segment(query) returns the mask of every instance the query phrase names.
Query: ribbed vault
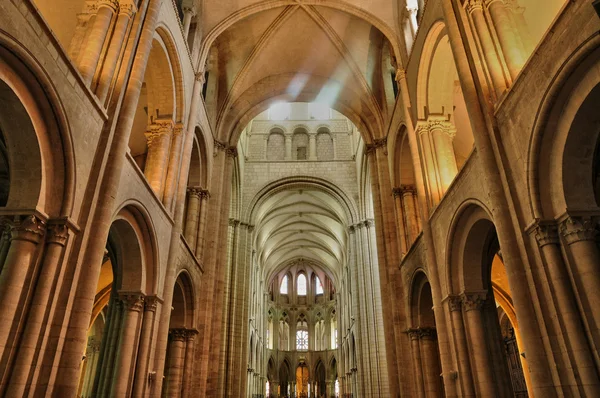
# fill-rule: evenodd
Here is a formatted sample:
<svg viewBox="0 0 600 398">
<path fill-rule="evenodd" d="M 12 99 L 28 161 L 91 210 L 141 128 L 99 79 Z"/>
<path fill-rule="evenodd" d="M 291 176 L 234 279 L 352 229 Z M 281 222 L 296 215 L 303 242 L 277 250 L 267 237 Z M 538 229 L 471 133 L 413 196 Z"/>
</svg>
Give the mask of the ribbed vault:
<svg viewBox="0 0 600 398">
<path fill-rule="evenodd" d="M 268 193 L 257 203 L 253 213 L 253 222 L 255 226 L 255 244 L 257 261 L 263 268 L 263 274 L 267 279 L 283 265 L 296 260 L 303 260 L 316 264 L 321 264 L 334 281 L 341 275 L 341 271 L 346 260 L 347 246 L 347 227 L 350 223 L 348 207 L 329 192 L 318 186 L 293 184 L 283 187 L 279 187 Z"/>
</svg>

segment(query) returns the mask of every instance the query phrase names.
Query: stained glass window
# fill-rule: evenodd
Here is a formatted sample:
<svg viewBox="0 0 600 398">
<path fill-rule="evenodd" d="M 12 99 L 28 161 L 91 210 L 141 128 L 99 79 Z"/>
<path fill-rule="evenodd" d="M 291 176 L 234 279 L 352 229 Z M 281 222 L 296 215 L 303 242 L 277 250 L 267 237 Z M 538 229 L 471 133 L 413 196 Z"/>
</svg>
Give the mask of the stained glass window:
<svg viewBox="0 0 600 398">
<path fill-rule="evenodd" d="M 281 281 L 280 290 L 280 294 L 288 294 L 288 277 L 286 274 Z"/>
<path fill-rule="evenodd" d="M 316 277 L 316 295 L 319 295 L 324 293 L 323 287 L 321 282 L 320 279 L 321 278 Z"/>
</svg>

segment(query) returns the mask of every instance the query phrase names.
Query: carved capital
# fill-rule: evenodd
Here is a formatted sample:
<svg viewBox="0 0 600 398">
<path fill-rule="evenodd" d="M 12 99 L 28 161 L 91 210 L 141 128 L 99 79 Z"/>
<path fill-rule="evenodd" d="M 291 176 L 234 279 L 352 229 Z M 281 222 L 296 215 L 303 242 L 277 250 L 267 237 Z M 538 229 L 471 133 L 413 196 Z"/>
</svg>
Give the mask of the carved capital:
<svg viewBox="0 0 600 398">
<path fill-rule="evenodd" d="M 385 137 L 381 139 L 375 139 L 372 144 L 366 144 L 366 153 L 368 154 L 374 152 L 378 149 L 383 148 L 384 150 L 384 154 L 387 155 L 387 137 Z"/>
<path fill-rule="evenodd" d="M 400 192 L 402 196 L 404 196 L 408 195 L 412 196 L 416 195 L 416 186 L 414 185 L 406 185 L 404 184 L 400 186 Z"/>
<path fill-rule="evenodd" d="M 182 342 L 186 340 L 188 330 L 186 329 L 181 328 L 178 328 L 174 329 L 170 329 L 169 333 L 173 341 L 180 341 Z"/>
<path fill-rule="evenodd" d="M 65 246 L 68 236 L 68 229 L 65 223 L 50 223 L 48 226 L 46 239 L 48 243 L 57 244 L 61 246 Z"/>
<path fill-rule="evenodd" d="M 594 220 L 590 217 L 576 217 L 570 216 L 561 222 L 559 230 L 561 234 L 569 245 L 578 242 L 595 240 L 598 233 L 597 226 Z"/>
<path fill-rule="evenodd" d="M 418 328 L 413 328 L 406 330 L 406 332 L 411 340 L 418 340 L 420 337 L 420 329 Z"/>
<path fill-rule="evenodd" d="M 129 19 L 132 19 L 136 12 L 137 12 L 137 8 L 133 0 L 120 0 L 119 3 L 119 14 L 127 15 Z"/>
<path fill-rule="evenodd" d="M 144 310 L 147 312 L 156 312 L 156 311 L 158 304 L 162 302 L 158 297 L 154 296 L 146 296 L 144 302 Z"/>
<path fill-rule="evenodd" d="M 474 12 L 478 10 L 481 11 L 483 10 L 483 4 L 482 0 L 468 0 L 466 3 L 466 9 L 469 14 Z"/>
<path fill-rule="evenodd" d="M 10 227 L 11 240 L 19 240 L 28 241 L 36 244 L 40 242 L 46 231 L 46 222 L 35 215 L 27 215 L 23 216 L 15 216 L 7 222 Z"/>
<path fill-rule="evenodd" d="M 534 230 L 536 240 L 540 248 L 550 244 L 557 245 L 559 244 L 558 226 L 554 224 L 543 223 L 538 223 Z"/>
<path fill-rule="evenodd" d="M 199 334 L 198 330 L 194 329 L 187 329 L 186 332 L 186 339 L 189 343 L 190 342 L 194 341 L 196 336 Z"/>
<path fill-rule="evenodd" d="M 428 127 L 429 131 L 433 133 L 435 131 L 440 131 L 446 134 L 449 138 L 453 139 L 456 135 L 456 129 L 452 122 L 445 120 L 437 119 L 433 119 L 428 121 Z"/>
<path fill-rule="evenodd" d="M 114 13 L 115 12 L 119 9 L 119 2 L 116 0 L 100 0 L 97 2 L 97 6 L 98 10 L 103 7 L 107 7 L 111 9 Z"/>
<path fill-rule="evenodd" d="M 372 219 L 367 219 L 363 221 L 363 223 L 366 228 L 370 228 L 370 227 L 374 226 L 374 220 Z"/>
<path fill-rule="evenodd" d="M 406 73 L 404 69 L 402 68 L 398 68 L 396 71 L 395 79 L 398 83 L 399 82 L 406 79 Z"/>
<path fill-rule="evenodd" d="M 184 14 L 191 14 L 192 17 L 196 15 L 196 11 L 195 7 L 191 6 L 186 6 L 182 8 L 184 9 L 183 10 Z"/>
<path fill-rule="evenodd" d="M 238 154 L 237 148 L 232 146 L 231 146 L 227 148 L 225 152 L 226 152 L 226 156 L 234 158 L 237 158 Z"/>
<path fill-rule="evenodd" d="M 431 327 L 425 327 L 423 328 L 419 328 L 419 338 L 425 340 L 435 340 L 437 337 L 437 333 L 435 328 Z"/>
<path fill-rule="evenodd" d="M 463 293 L 462 298 L 463 304 L 466 312 L 483 309 L 486 303 L 486 295 L 483 293 Z"/>
<path fill-rule="evenodd" d="M 173 132 L 173 136 L 180 136 L 183 134 L 184 130 L 184 125 L 181 123 L 177 123 L 174 125 Z"/>
<path fill-rule="evenodd" d="M 200 187 L 188 187 L 187 189 L 187 193 L 191 196 L 195 196 L 199 198 L 203 195 L 204 190 Z"/>
<path fill-rule="evenodd" d="M 240 224 L 240 221 L 236 219 L 230 218 L 229 221 L 229 226 L 236 227 Z"/>
<path fill-rule="evenodd" d="M 127 293 L 123 293 L 125 294 L 121 294 L 121 299 L 124 305 L 129 311 L 138 312 L 142 311 L 144 307 L 144 296 L 138 293 L 133 294 Z"/>
<path fill-rule="evenodd" d="M 461 311 L 462 307 L 462 300 L 461 296 L 449 296 L 448 298 L 448 302 L 449 308 L 451 312 L 460 311 Z"/>
<path fill-rule="evenodd" d="M 157 119 L 149 126 L 148 130 L 145 134 L 147 140 L 147 144 L 149 149 L 156 145 L 160 145 L 160 144 L 165 136 L 171 136 L 174 128 L 174 124 L 172 120 Z"/>
<path fill-rule="evenodd" d="M 356 232 L 355 230 L 355 226 L 352 225 L 348 227 L 348 231 L 350 234 L 354 234 Z"/>
</svg>

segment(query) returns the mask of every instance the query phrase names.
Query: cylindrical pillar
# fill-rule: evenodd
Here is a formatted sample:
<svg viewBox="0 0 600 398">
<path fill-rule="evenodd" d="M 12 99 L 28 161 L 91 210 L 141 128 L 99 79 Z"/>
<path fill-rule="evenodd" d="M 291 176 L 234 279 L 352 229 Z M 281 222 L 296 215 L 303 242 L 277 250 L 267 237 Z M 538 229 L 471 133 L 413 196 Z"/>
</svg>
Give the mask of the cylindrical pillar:
<svg viewBox="0 0 600 398">
<path fill-rule="evenodd" d="M 176 194 L 177 182 L 179 175 L 180 162 L 183 140 L 184 125 L 178 122 L 174 127 L 170 147 L 170 151 L 165 186 L 164 194 L 162 199 L 166 209 L 172 212 L 174 208 L 175 196 Z"/>
<path fill-rule="evenodd" d="M 454 151 L 453 142 L 456 132 L 456 130 L 451 122 L 447 121 L 430 121 L 430 133 L 436 158 L 437 172 L 439 178 L 441 195 L 445 194 L 448 188 L 458 173 L 457 165 Z"/>
<path fill-rule="evenodd" d="M 186 340 L 185 359 L 183 371 L 182 397 L 186 398 L 191 396 L 191 382 L 193 370 L 194 355 L 195 343 L 195 338 L 198 333 L 198 330 L 189 329 L 186 333 Z"/>
<path fill-rule="evenodd" d="M 68 229 L 64 223 L 49 225 L 46 239 L 47 243 L 41 268 L 34 296 L 27 319 L 15 363 L 13 367 L 11 380 L 7 392 L 7 396 L 23 396 L 28 378 L 32 369 L 32 364 L 37 347 L 37 343 L 44 324 L 44 320 L 53 289 L 58 267 L 61 261 L 68 234 Z"/>
<path fill-rule="evenodd" d="M 406 226 L 408 239 L 408 246 L 410 247 L 416 239 L 419 233 L 419 229 L 417 219 L 418 219 L 415 198 L 416 192 L 416 188 L 411 185 L 401 185 L 402 201 L 402 205 L 405 217 Z"/>
<path fill-rule="evenodd" d="M 400 248 L 402 258 L 408 251 L 408 240 L 407 231 L 405 225 L 405 216 L 402 204 L 402 191 L 399 187 L 393 189 L 394 200 L 396 212 L 396 223 L 398 227 L 399 233 L 398 232 Z"/>
<path fill-rule="evenodd" d="M 45 222 L 34 215 L 27 216 L 16 216 L 11 222 L 11 241 L 4 265 L 0 274 L 0 302 L 2 306 L 0 313 L 0 358 L 4 353 L 15 341 L 8 341 L 22 293 L 24 288 L 25 281 L 30 270 L 38 245 L 45 233 Z"/>
<path fill-rule="evenodd" d="M 116 359 L 124 311 L 123 302 L 117 296 L 116 292 L 111 292 L 111 298 L 109 302 L 109 314 L 105 329 L 100 353 L 100 375 L 94 380 L 93 396 L 102 396 L 109 395 L 114 375 L 114 364 Z"/>
<path fill-rule="evenodd" d="M 459 296 L 450 296 L 448 299 L 448 304 L 451 316 L 451 326 L 454 337 L 454 345 L 457 351 L 458 367 L 457 371 L 461 386 L 462 392 L 461 396 L 468 397 L 475 397 L 475 390 L 474 388 L 468 349 L 468 345 L 465 332 L 462 309 L 462 298 Z"/>
<path fill-rule="evenodd" d="M 285 134 L 284 138 L 285 140 L 285 160 L 292 160 L 292 135 L 290 134 Z"/>
<path fill-rule="evenodd" d="M 463 296 L 463 304 L 465 309 L 467 326 L 469 331 L 470 345 L 474 362 L 474 373 L 477 385 L 477 397 L 496 397 L 496 392 L 494 386 L 494 379 L 491 371 L 492 367 L 488 350 L 482 311 L 486 302 L 486 298 L 485 294 L 476 293 L 472 294 L 466 292 Z"/>
<path fill-rule="evenodd" d="M 409 329 L 407 332 L 410 340 L 411 346 L 412 357 L 413 367 L 413 371 L 415 390 L 415 397 L 425 397 L 424 383 L 422 362 L 420 344 L 420 333 L 419 329 Z"/>
<path fill-rule="evenodd" d="M 200 258 L 203 256 L 204 244 L 206 240 L 205 232 L 206 233 L 207 214 L 209 206 L 208 201 L 210 195 L 207 190 L 201 190 L 200 193 L 200 216 L 198 222 L 198 230 L 196 242 L 196 252 L 195 250 L 196 257 Z"/>
<path fill-rule="evenodd" d="M 310 135 L 309 133 L 309 160 L 317 160 L 316 141 L 316 134 L 311 133 Z"/>
<path fill-rule="evenodd" d="M 508 69 L 512 79 L 514 80 L 524 65 L 527 59 L 522 47 L 518 34 L 513 28 L 510 11 L 508 10 L 504 0 L 486 0 L 486 4 L 492 19 L 494 27 L 496 31 Z"/>
<path fill-rule="evenodd" d="M 420 328 L 419 332 L 423 366 L 425 391 L 425 396 L 429 398 L 436 398 L 441 396 L 442 392 L 440 374 L 441 372 L 439 360 L 439 355 L 436 340 L 436 332 L 435 328 Z"/>
<path fill-rule="evenodd" d="M 183 18 L 183 35 L 186 40 L 188 37 L 192 19 L 196 13 L 195 14 L 195 9 L 191 7 L 184 7 L 183 10 L 184 17 Z"/>
<path fill-rule="evenodd" d="M 79 65 L 79 70 L 85 83 L 89 86 L 94 76 L 105 40 L 114 14 L 118 8 L 118 0 L 100 0 L 98 3 L 98 8 L 94 23 L 88 39 L 86 47 L 82 54 Z"/>
<path fill-rule="evenodd" d="M 137 357 L 138 359 L 136 368 L 135 381 L 133 388 L 133 397 L 137 398 L 141 398 L 145 396 L 146 385 L 148 380 L 148 366 L 150 358 L 151 341 L 153 333 L 155 316 L 158 302 L 161 301 L 155 296 L 147 296 L 144 300 L 144 312 L 141 329 L 140 343 Z"/>
<path fill-rule="evenodd" d="M 132 0 L 119 0 L 119 12 L 110 43 L 108 47 L 105 59 L 95 92 L 101 103 L 106 100 L 114 75 L 124 45 L 124 41 L 130 22 L 137 11 L 137 7 Z"/>
<path fill-rule="evenodd" d="M 186 209 L 187 212 L 185 225 L 184 236 L 191 249 L 195 252 L 196 250 L 199 216 L 201 200 L 201 188 L 197 187 L 187 187 L 188 197 L 188 201 Z"/>
<path fill-rule="evenodd" d="M 430 207 L 435 207 L 441 199 L 442 195 L 439 188 L 439 183 L 435 165 L 435 155 L 432 148 L 429 127 L 429 123 L 421 121 L 417 127 L 416 131 L 420 148 L 420 158 L 424 168 L 425 186 L 427 187 L 428 195 L 428 203 Z"/>
<path fill-rule="evenodd" d="M 186 329 L 173 329 L 170 331 L 171 339 L 169 350 L 170 348 L 169 366 L 167 370 L 167 391 L 166 396 L 171 397 L 177 397 L 181 396 L 184 358 L 185 352 L 184 354 L 185 341 L 187 332 Z"/>
<path fill-rule="evenodd" d="M 124 310 L 124 316 L 119 347 L 117 360 L 116 377 L 115 383 L 111 395 L 117 397 L 131 396 L 131 390 L 136 361 L 135 352 L 136 354 L 139 342 L 139 326 L 140 314 L 143 308 L 144 297 L 138 294 L 127 294 L 123 296 Z"/>
<path fill-rule="evenodd" d="M 144 173 L 152 189 L 161 200 L 164 193 L 168 162 L 170 151 L 171 141 L 174 125 L 173 120 L 160 120 L 156 119 L 153 124 L 149 126 L 149 130 L 146 134 L 148 150 L 147 155 Z"/>
<path fill-rule="evenodd" d="M 506 90 L 507 85 L 493 40 L 487 25 L 483 11 L 481 0 L 468 0 L 467 10 L 470 15 L 474 25 L 489 73 L 493 87 L 498 97 Z"/>
</svg>

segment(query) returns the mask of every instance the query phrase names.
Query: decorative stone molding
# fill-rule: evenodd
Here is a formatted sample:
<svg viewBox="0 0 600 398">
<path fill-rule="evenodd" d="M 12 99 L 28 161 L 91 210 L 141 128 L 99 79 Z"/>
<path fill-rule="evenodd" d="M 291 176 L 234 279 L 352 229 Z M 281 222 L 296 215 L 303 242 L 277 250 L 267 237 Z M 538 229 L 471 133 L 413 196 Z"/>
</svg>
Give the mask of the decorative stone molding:
<svg viewBox="0 0 600 398">
<path fill-rule="evenodd" d="M 119 4 L 118 0 L 99 0 L 97 3 L 97 8 L 99 9 L 102 7 L 106 7 L 110 8 L 113 12 L 115 12 L 119 10 Z"/>
<path fill-rule="evenodd" d="M 172 120 L 160 119 L 156 119 L 149 127 L 145 135 L 147 139 L 147 145 L 149 149 L 156 145 L 160 145 L 160 141 L 164 135 L 171 136 L 174 129 L 174 123 Z"/>
<path fill-rule="evenodd" d="M 406 71 L 402 68 L 398 68 L 396 71 L 395 79 L 397 83 L 398 82 L 399 82 L 406 79 Z"/>
<path fill-rule="evenodd" d="M 236 219 L 230 218 L 229 221 L 229 226 L 231 226 L 235 228 L 236 227 L 239 225 L 240 225 L 240 221 Z"/>
<path fill-rule="evenodd" d="M 477 10 L 483 11 L 483 4 L 482 0 L 468 0 L 466 3 L 466 9 L 469 14 Z"/>
<path fill-rule="evenodd" d="M 418 328 L 409 328 L 411 329 L 407 329 L 406 332 L 411 340 L 418 340 L 420 337 L 420 329 Z"/>
<path fill-rule="evenodd" d="M 225 152 L 226 156 L 233 157 L 235 157 L 234 158 L 238 156 L 237 149 L 236 147 L 230 146 L 215 139 L 214 142 L 214 152 L 213 156 L 217 156 L 217 151 L 221 151 Z"/>
<path fill-rule="evenodd" d="M 374 225 L 374 219 L 367 219 L 363 221 L 364 226 L 367 228 L 373 227 Z"/>
<path fill-rule="evenodd" d="M 403 185 L 405 184 L 401 185 L 399 189 L 402 196 L 403 195 L 404 197 L 405 194 L 416 195 L 416 186 L 414 185 Z"/>
<path fill-rule="evenodd" d="M 194 329 L 187 329 L 185 333 L 186 333 L 186 339 L 189 343 L 190 342 L 194 341 L 196 336 L 199 334 L 198 330 Z"/>
<path fill-rule="evenodd" d="M 450 120 L 433 118 L 426 120 L 422 120 L 418 122 L 416 130 L 416 134 L 419 136 L 425 134 L 429 134 L 435 131 L 441 131 L 447 135 L 452 139 L 456 136 L 456 129 L 452 122 L 448 121 Z"/>
<path fill-rule="evenodd" d="M 179 341 L 183 342 L 187 339 L 188 330 L 183 328 L 174 328 L 176 329 L 171 329 L 170 328 L 169 333 L 173 341 Z"/>
<path fill-rule="evenodd" d="M 121 295 L 121 299 L 124 305 L 126 305 L 129 311 L 140 312 L 144 309 L 144 296 L 138 293 L 132 294 L 126 293 Z"/>
<path fill-rule="evenodd" d="M 540 248 L 550 244 L 559 245 L 559 240 L 558 227 L 556 224 L 544 223 L 538 223 L 534 230 L 535 237 L 538 244 Z"/>
<path fill-rule="evenodd" d="M 594 220 L 588 216 L 583 216 L 579 217 L 575 216 L 569 216 L 564 220 L 562 221 L 559 228 L 561 234 L 569 245 L 582 241 L 590 241 L 594 240 L 598 234 L 597 226 Z"/>
<path fill-rule="evenodd" d="M 144 302 L 144 307 L 145 311 L 154 312 L 156 312 L 157 307 L 158 303 L 162 303 L 162 300 L 155 296 L 146 296 Z"/>
<path fill-rule="evenodd" d="M 466 312 L 483 309 L 487 301 L 485 293 L 462 293 L 462 302 Z"/>
<path fill-rule="evenodd" d="M 448 308 L 450 308 L 450 312 L 459 311 L 462 309 L 462 297 L 458 296 L 448 296 Z"/>
<path fill-rule="evenodd" d="M 203 194 L 204 190 L 200 187 L 188 187 L 187 189 L 187 193 L 191 196 L 196 196 L 199 198 L 201 198 Z"/>
<path fill-rule="evenodd" d="M 127 15 L 131 20 L 137 11 L 137 8 L 133 0 L 120 0 L 119 3 L 119 14 Z"/>
<path fill-rule="evenodd" d="M 196 15 L 196 11 L 195 7 L 191 6 L 184 6 L 182 10 L 183 10 L 184 14 L 191 14 L 191 16 L 195 16 Z"/>
<path fill-rule="evenodd" d="M 181 123 L 177 123 L 174 125 L 173 132 L 173 136 L 179 136 L 183 134 L 184 130 L 184 125 Z"/>
<path fill-rule="evenodd" d="M 11 240 L 20 240 L 29 241 L 36 244 L 40 242 L 46 231 L 46 222 L 37 216 L 35 215 L 25 215 L 23 216 L 14 216 L 8 223 L 11 234 Z"/>
<path fill-rule="evenodd" d="M 354 234 L 356 231 L 356 230 L 355 226 L 352 225 L 348 227 L 348 231 L 350 234 Z"/>
<path fill-rule="evenodd" d="M 61 246 L 65 246 L 68 236 L 68 229 L 65 223 L 50 223 L 48 226 L 46 239 L 48 243 L 52 243 L 57 244 Z"/>
<path fill-rule="evenodd" d="M 396 187 L 392 188 L 392 194 L 394 198 L 403 196 L 402 195 L 402 191 L 400 187 Z"/>
</svg>

